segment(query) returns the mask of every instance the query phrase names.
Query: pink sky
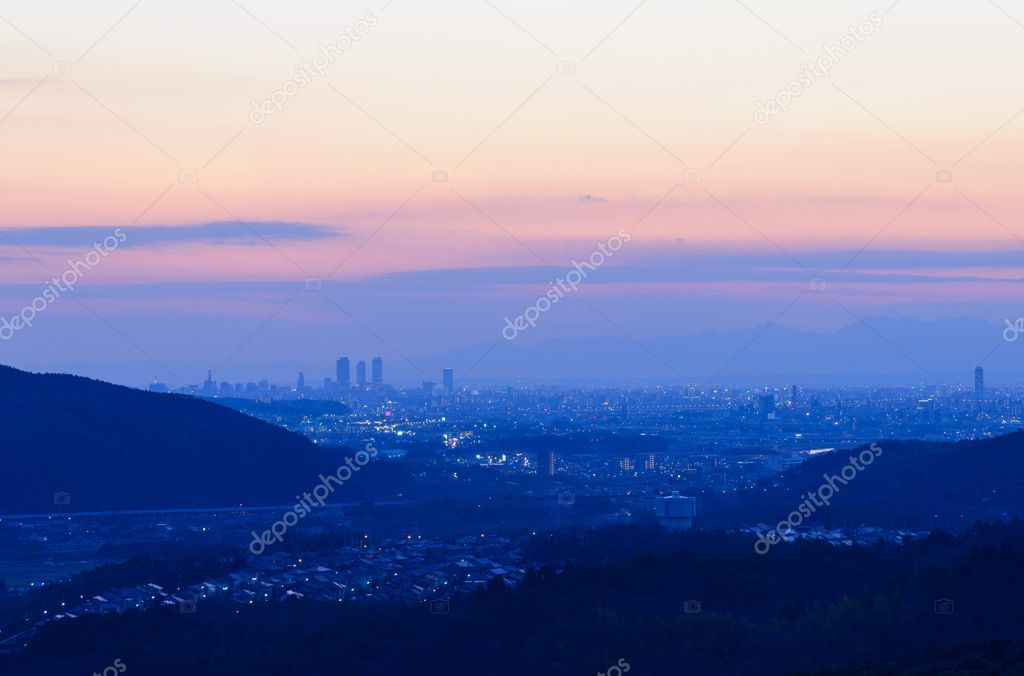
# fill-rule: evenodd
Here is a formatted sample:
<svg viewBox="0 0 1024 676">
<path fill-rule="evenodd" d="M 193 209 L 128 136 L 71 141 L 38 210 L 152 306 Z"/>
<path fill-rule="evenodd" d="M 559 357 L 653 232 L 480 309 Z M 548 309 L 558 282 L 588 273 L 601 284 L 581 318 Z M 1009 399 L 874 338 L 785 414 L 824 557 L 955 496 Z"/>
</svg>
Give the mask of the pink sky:
<svg viewBox="0 0 1024 676">
<path fill-rule="evenodd" d="M 355 283 L 401 272 L 569 265 L 622 228 L 634 239 L 615 265 L 665 267 L 664 257 L 778 256 L 805 268 L 796 279 L 752 278 L 739 262 L 732 279 L 649 280 L 639 274 L 587 290 L 598 297 L 649 294 L 672 299 L 783 297 L 816 275 L 836 272 L 806 261 L 823 252 L 1011 252 L 1022 250 L 1024 216 L 1018 182 L 1024 123 L 1024 100 L 1013 86 L 1024 64 L 1024 0 L 991 4 L 887 2 L 877 7 L 827 6 L 805 0 L 711 4 L 459 1 L 437 6 L 401 0 L 340 6 L 323 0 L 292 7 L 262 0 L 216 3 L 54 3 L 5 8 L 0 33 L 7 64 L 0 79 L 0 225 L 10 237 L 0 241 L 4 312 L 15 311 L 35 294 L 30 290 L 88 249 L 62 235 L 46 242 L 42 228 L 182 227 L 234 221 L 280 224 L 265 242 L 200 234 L 155 244 L 131 240 L 90 275 L 85 286 L 110 287 L 165 283 L 336 280 Z M 972 305 L 991 322 L 1009 309 L 1020 270 L 1012 265 L 925 267 L 902 261 L 894 272 L 937 277 L 936 283 L 876 277 L 886 269 L 848 270 L 877 276 L 838 278 L 833 289 L 865 310 L 955 314 Z M 178 299 L 109 298 L 98 302 L 115 314 L 223 312 L 260 322 L 275 309 L 268 298 L 191 298 L 184 286 Z M 256 121 L 251 114 L 334 41 L 345 50 Z M 514 294 L 527 298 L 548 280 L 525 284 L 510 275 L 505 283 L 461 291 L 484 299 Z M 796 86 L 798 95 L 765 125 L 754 119 L 759 106 Z M 829 75 L 796 85 L 807 64 L 837 51 Z M 310 224 L 324 230 L 318 238 L 289 237 L 287 224 Z M 848 44 L 851 26 L 873 26 Z M 648 331 L 670 330 L 652 317 Z M 941 282 L 970 272 L 977 280 Z"/>
</svg>

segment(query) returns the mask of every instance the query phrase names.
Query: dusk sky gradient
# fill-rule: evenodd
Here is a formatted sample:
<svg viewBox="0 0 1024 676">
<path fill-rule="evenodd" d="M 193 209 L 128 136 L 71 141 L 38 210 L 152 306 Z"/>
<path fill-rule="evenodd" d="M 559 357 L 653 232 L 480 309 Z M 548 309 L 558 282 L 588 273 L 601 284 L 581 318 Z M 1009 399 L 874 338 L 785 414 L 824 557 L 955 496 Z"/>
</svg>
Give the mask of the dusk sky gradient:
<svg viewBox="0 0 1024 676">
<path fill-rule="evenodd" d="M 219 366 L 230 379 L 257 379 L 274 364 L 306 365 L 308 378 L 326 376 L 338 354 L 394 360 L 500 340 L 504 317 L 519 314 L 572 266 L 621 229 L 633 239 L 521 340 L 628 334 L 639 337 L 744 328 L 768 321 L 828 333 L 865 316 L 984 319 L 995 327 L 1023 314 L 1024 208 L 1019 194 L 1024 132 L 1024 0 L 838 2 L 603 2 L 473 1 L 281 4 L 260 0 L 166 3 L 124 2 L 19 4 L 1 7 L 0 162 L 0 315 L 13 316 L 69 265 L 118 227 L 128 239 L 26 330 L 0 345 L 3 362 L 30 368 L 65 368 L 140 384 L 155 374 L 170 383 L 195 382 Z M 258 125 L 249 114 L 318 52 L 370 12 L 379 23 Z M 873 12 L 881 25 L 765 125 L 753 113 Z M 118 360 L 140 364 L 136 375 L 106 369 Z M 828 292 L 807 292 L 817 278 L 828 279 Z M 323 291 L 305 289 L 307 279 L 324 279 Z"/>
</svg>

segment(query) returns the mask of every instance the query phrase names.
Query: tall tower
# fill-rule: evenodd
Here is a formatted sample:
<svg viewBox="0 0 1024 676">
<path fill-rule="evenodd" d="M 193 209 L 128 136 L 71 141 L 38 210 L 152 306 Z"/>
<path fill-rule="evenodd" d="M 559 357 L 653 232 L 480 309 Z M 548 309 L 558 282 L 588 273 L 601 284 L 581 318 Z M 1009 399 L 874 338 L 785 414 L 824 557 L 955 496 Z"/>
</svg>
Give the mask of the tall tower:
<svg viewBox="0 0 1024 676">
<path fill-rule="evenodd" d="M 350 385 L 350 361 L 348 357 L 340 357 L 336 363 L 336 381 L 340 387 L 346 387 Z"/>
<path fill-rule="evenodd" d="M 980 365 L 975 368 L 974 376 L 975 399 L 980 402 L 984 396 L 984 369 Z"/>
<path fill-rule="evenodd" d="M 443 368 L 443 388 L 446 395 L 451 395 L 454 390 L 454 373 L 453 368 L 449 367 Z"/>
<path fill-rule="evenodd" d="M 358 387 L 365 387 L 367 381 L 366 378 L 366 362 L 362 360 L 357 362 L 356 369 L 356 383 Z"/>
<path fill-rule="evenodd" d="M 298 374 L 297 385 L 297 389 L 301 394 L 305 389 L 305 380 L 303 372 L 300 371 Z"/>
<path fill-rule="evenodd" d="M 377 387 L 383 383 L 383 360 L 380 356 L 372 358 L 372 384 Z"/>
</svg>

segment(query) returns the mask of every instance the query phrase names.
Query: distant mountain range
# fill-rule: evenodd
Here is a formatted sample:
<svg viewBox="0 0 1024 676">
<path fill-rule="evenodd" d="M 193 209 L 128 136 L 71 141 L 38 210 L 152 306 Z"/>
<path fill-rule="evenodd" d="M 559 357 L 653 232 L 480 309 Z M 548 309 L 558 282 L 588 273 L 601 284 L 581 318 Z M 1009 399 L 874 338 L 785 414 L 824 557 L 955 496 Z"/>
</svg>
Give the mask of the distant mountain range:
<svg viewBox="0 0 1024 676">
<path fill-rule="evenodd" d="M 443 366 L 454 366 L 457 378 L 498 381 L 521 380 L 578 382 L 679 381 L 730 383 L 770 383 L 825 384 L 973 383 L 973 368 L 983 362 L 990 382 L 1024 382 L 1024 338 L 1015 344 L 1004 341 L 1001 328 L 977 319 L 952 319 L 935 321 L 867 317 L 829 335 L 769 324 L 733 331 L 708 331 L 697 334 L 636 339 L 625 336 L 557 339 L 529 346 L 503 340 L 414 360 L 421 374 L 439 373 Z M 388 364 L 389 372 L 412 378 L 418 372 L 407 364 Z"/>
<path fill-rule="evenodd" d="M 616 384 L 655 382 L 672 383 L 843 385 L 972 383 L 974 367 L 983 363 L 990 383 L 1024 383 L 1024 337 L 1011 344 L 1003 340 L 1004 326 L 969 317 L 929 321 L 907 318 L 865 317 L 833 333 L 812 332 L 769 323 L 742 329 L 633 339 L 625 335 L 553 339 L 535 343 L 529 330 L 510 343 L 495 331 L 494 340 L 417 358 L 412 350 L 403 350 L 408 360 L 381 345 L 378 353 L 385 357 L 385 382 L 414 386 L 425 380 L 440 381 L 442 367 L 454 367 L 457 382 L 502 385 L 513 383 Z M 157 373 L 168 378 L 167 368 L 184 381 L 176 384 L 201 383 L 210 364 L 162 358 L 161 363 L 137 361 L 53 363 L 30 365 L 30 370 L 78 373 L 142 387 Z M 323 354 L 307 352 L 287 353 L 281 361 L 254 364 L 234 363 L 220 368 L 214 377 L 234 383 L 268 379 L 277 384 L 294 383 L 300 370 L 311 383 L 325 376 L 333 378 L 336 353 Z M 630 325 L 621 327 L 632 334 Z"/>
<path fill-rule="evenodd" d="M 334 471 L 339 463 L 302 436 L 213 403 L 186 396 L 151 393 L 70 375 L 34 374 L 0 366 L 0 507 L 0 516 L 6 513 L 93 511 L 113 509 L 165 508 L 293 503 L 293 495 L 316 485 L 320 471 Z"/>
</svg>

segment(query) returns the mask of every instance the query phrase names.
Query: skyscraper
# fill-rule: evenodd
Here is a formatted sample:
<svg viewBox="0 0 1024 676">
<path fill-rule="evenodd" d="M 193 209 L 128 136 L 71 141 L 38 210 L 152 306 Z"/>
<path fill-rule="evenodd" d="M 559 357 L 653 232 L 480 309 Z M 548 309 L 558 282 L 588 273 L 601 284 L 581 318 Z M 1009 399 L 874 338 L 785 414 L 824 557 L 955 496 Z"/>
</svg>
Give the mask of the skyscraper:
<svg viewBox="0 0 1024 676">
<path fill-rule="evenodd" d="M 975 398 L 979 401 L 983 399 L 984 395 L 984 370 L 980 365 L 975 368 L 974 375 Z"/>
<path fill-rule="evenodd" d="M 305 389 L 305 381 L 303 372 L 300 371 L 298 374 L 297 385 L 297 389 L 301 394 Z"/>
<path fill-rule="evenodd" d="M 208 376 L 206 380 L 203 385 L 202 390 L 204 394 L 210 395 L 214 395 L 216 392 L 216 385 L 212 378 L 212 370 L 208 370 Z"/>
<path fill-rule="evenodd" d="M 356 385 L 359 387 L 365 387 L 366 383 L 366 361 L 361 360 L 357 362 L 356 369 Z"/>
<path fill-rule="evenodd" d="M 383 360 L 380 356 L 372 358 L 372 384 L 379 387 L 383 382 Z"/>
<path fill-rule="evenodd" d="M 446 395 L 452 394 L 454 390 L 454 373 L 453 368 L 449 367 L 443 368 L 443 388 Z"/>
<path fill-rule="evenodd" d="M 340 387 L 346 387 L 350 385 L 350 361 L 348 357 L 340 357 L 336 363 L 336 381 Z"/>
</svg>

